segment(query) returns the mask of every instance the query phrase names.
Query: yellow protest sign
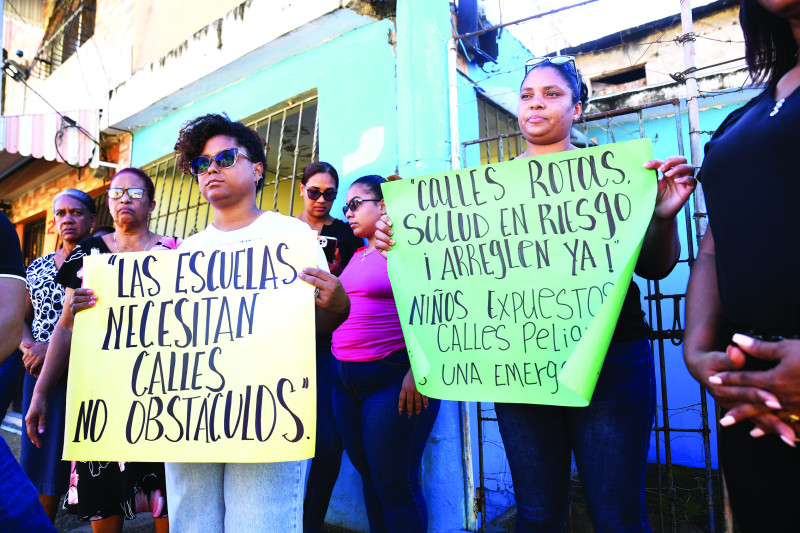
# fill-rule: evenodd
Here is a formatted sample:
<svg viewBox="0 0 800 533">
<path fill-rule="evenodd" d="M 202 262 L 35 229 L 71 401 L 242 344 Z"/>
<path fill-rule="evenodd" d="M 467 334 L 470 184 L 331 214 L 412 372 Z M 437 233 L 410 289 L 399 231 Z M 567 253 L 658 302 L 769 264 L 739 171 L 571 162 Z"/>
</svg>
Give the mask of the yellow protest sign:
<svg viewBox="0 0 800 533">
<path fill-rule="evenodd" d="M 316 409 L 314 288 L 296 276 L 305 267 L 316 265 L 316 236 L 311 230 L 277 237 L 218 248 L 97 255 L 84 258 L 84 284 L 98 295 L 96 307 L 76 314 L 69 369 L 64 459 L 77 460 L 200 462 L 274 462 L 309 458 L 314 454 Z"/>
<path fill-rule="evenodd" d="M 388 258 L 388 270 L 417 386 L 422 394 L 448 400 L 513 402 L 575 406 L 589 405 L 654 207 L 657 187 L 656 172 L 642 168 L 643 163 L 653 158 L 649 139 L 565 152 L 396 181 L 382 186 L 396 243 Z"/>
</svg>

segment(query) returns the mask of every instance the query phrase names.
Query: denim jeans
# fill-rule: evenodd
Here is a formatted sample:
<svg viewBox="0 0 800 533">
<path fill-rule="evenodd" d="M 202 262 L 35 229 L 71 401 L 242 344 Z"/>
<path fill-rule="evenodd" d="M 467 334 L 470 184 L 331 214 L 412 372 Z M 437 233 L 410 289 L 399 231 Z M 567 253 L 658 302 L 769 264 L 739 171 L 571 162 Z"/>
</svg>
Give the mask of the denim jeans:
<svg viewBox="0 0 800 533">
<path fill-rule="evenodd" d="M 14 400 L 18 387 L 17 377 L 18 379 L 19 369 L 22 365 L 22 352 L 16 349 L 0 366 L 0 422 L 3 419 L 9 407 Z"/>
<path fill-rule="evenodd" d="M 333 407 L 335 416 L 348 456 L 362 478 L 365 503 L 371 533 L 394 532 L 410 533 L 427 531 L 427 508 L 422 493 L 419 477 L 420 466 L 424 449 L 440 407 L 440 400 L 429 399 L 429 406 L 419 415 L 398 414 L 398 402 L 403 380 L 409 368 L 408 353 L 404 350 L 380 360 L 367 362 L 353 362 L 333 361 Z"/>
<path fill-rule="evenodd" d="M 651 431 L 655 413 L 655 384 L 652 354 L 647 340 L 638 341 L 612 344 L 607 354 L 590 406 L 581 408 L 520 404 L 495 404 L 499 427 L 511 471 L 517 505 L 516 532 L 561 532 L 565 528 L 569 505 L 571 453 L 575 460 L 593 524 L 598 533 L 650 532 L 644 502 L 644 476 Z"/>
<path fill-rule="evenodd" d="M 39 501 L 38 493 L 18 464 L 4 439 L 0 435 L 0 496 L 0 531 L 9 532 L 56 532 Z"/>
<path fill-rule="evenodd" d="M 343 449 L 343 444 L 335 421 L 332 404 L 332 384 L 330 342 L 326 351 L 318 350 L 316 360 L 317 392 L 317 417 L 315 455 L 310 465 L 304 504 L 303 529 L 305 533 L 317 533 L 321 531 L 333 490 L 339 474 Z"/>
<path fill-rule="evenodd" d="M 303 482 L 305 475 L 306 461 L 270 463 L 165 463 L 170 530 L 178 532 L 264 532 L 301 532 L 302 522 Z"/>
</svg>

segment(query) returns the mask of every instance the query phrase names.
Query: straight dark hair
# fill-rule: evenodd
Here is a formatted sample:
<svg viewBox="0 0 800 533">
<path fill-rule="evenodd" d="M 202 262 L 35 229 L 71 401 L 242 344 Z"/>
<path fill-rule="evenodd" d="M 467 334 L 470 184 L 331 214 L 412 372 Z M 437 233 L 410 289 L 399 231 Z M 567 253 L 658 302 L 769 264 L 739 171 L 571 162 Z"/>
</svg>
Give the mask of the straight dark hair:
<svg viewBox="0 0 800 533">
<path fill-rule="evenodd" d="M 741 0 L 739 17 L 745 41 L 745 57 L 750 76 L 754 84 L 764 83 L 769 87 L 773 87 L 777 84 L 781 77 L 797 64 L 797 45 L 788 20 L 780 17 L 768 11 L 755 0 Z"/>
<path fill-rule="evenodd" d="M 382 184 L 387 182 L 386 179 L 378 175 L 366 175 L 359 178 L 352 183 L 351 187 L 358 185 L 362 186 L 368 190 L 375 198 L 381 200 L 383 196 L 381 188 Z"/>
<path fill-rule="evenodd" d="M 326 162 L 320 161 L 310 163 L 304 170 L 301 182 L 305 186 L 308 180 L 313 176 L 320 173 L 326 173 L 330 174 L 334 181 L 336 187 L 338 190 L 339 180 L 338 172 L 332 165 Z"/>
</svg>

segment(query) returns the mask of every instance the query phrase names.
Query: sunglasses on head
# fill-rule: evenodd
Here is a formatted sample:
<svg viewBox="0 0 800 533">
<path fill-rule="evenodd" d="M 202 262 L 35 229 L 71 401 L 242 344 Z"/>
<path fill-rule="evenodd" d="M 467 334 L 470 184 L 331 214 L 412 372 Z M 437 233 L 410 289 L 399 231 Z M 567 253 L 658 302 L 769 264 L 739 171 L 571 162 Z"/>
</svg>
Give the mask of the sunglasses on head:
<svg viewBox="0 0 800 533">
<path fill-rule="evenodd" d="M 337 191 L 334 189 L 328 189 L 324 191 L 321 191 L 317 189 L 306 188 L 305 191 L 307 197 L 311 200 L 317 201 L 321 195 L 324 199 L 324 200 L 329 202 L 334 200 L 337 195 Z"/>
<path fill-rule="evenodd" d="M 143 198 L 145 191 L 143 188 L 110 188 L 108 191 L 108 197 L 112 199 L 120 199 L 127 192 L 129 198 L 134 199 L 138 199 Z"/>
<path fill-rule="evenodd" d="M 380 202 L 380 199 L 368 199 L 354 198 L 343 207 L 343 213 L 346 218 L 347 212 L 350 211 L 354 213 L 363 202 Z"/>
<path fill-rule="evenodd" d="M 238 148 L 234 147 L 222 150 L 212 157 L 206 156 L 199 156 L 193 159 L 190 164 L 192 174 L 196 176 L 200 176 L 208 171 L 212 160 L 213 160 L 218 168 L 222 169 L 231 167 L 235 165 L 239 156 L 253 162 L 250 157 L 240 152 Z"/>
<path fill-rule="evenodd" d="M 525 73 L 526 75 L 534 68 L 546 63 L 553 65 L 560 66 L 567 64 L 571 64 L 573 72 L 574 72 L 578 90 L 580 90 L 581 82 L 578 74 L 574 56 L 557 55 L 557 56 L 534 57 L 526 61 L 525 66 Z"/>
</svg>

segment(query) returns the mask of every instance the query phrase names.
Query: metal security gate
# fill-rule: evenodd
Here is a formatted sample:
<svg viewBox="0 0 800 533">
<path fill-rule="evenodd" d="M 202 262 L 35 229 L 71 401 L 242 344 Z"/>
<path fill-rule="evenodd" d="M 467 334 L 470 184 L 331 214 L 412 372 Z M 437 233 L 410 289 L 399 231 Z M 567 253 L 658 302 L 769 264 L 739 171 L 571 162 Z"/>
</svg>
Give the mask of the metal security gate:
<svg viewBox="0 0 800 533">
<path fill-rule="evenodd" d="M 649 470 L 656 470 L 647 482 L 648 510 L 653 531 L 678 531 L 678 524 L 694 513 L 692 522 L 704 531 L 714 532 L 719 528 L 718 503 L 720 491 L 712 467 L 711 430 L 705 390 L 698 385 L 699 397 L 695 404 L 670 406 L 667 352 L 683 343 L 682 303 L 686 284 L 684 279 L 680 291 L 662 292 L 662 287 L 675 276 L 681 264 L 686 277 L 695 257 L 695 234 L 690 200 L 683 209 L 684 237 L 679 265 L 664 281 L 646 281 L 646 291 L 640 280 L 652 330 L 650 340 L 654 355 L 657 377 L 657 411 L 654 429 L 656 462 L 648 465 Z M 651 118 L 658 117 L 662 134 L 665 128 L 673 136 L 677 154 L 684 155 L 680 100 L 674 99 L 580 117 L 573 127 L 573 143 L 604 144 L 646 137 L 646 129 Z M 492 461 L 492 451 L 502 446 L 493 405 L 477 403 L 478 465 L 479 485 L 475 490 L 475 510 L 480 516 L 480 530 L 485 532 L 488 521 L 510 505 L 513 489 L 507 462 Z M 471 149 L 472 161 L 479 155 L 482 164 L 509 160 L 520 152 L 521 133 L 516 131 L 461 143 L 461 161 L 466 162 Z M 673 443 L 689 435 L 701 440 L 702 464 L 694 480 L 676 482 L 673 461 Z M 571 510 L 568 531 L 587 531 L 587 526 L 577 523 Z M 692 423 L 672 424 L 670 418 L 690 413 Z M 689 500 L 701 505 L 701 510 L 686 508 Z M 573 497 L 579 490 L 579 482 L 573 478 Z M 597 142 L 600 135 L 604 137 L 603 142 Z M 658 507 L 656 516 L 653 508 L 654 504 Z M 703 218 L 705 213 L 695 215 Z"/>
</svg>

